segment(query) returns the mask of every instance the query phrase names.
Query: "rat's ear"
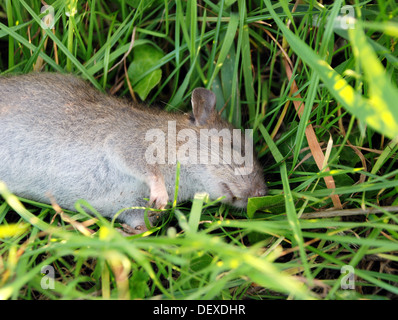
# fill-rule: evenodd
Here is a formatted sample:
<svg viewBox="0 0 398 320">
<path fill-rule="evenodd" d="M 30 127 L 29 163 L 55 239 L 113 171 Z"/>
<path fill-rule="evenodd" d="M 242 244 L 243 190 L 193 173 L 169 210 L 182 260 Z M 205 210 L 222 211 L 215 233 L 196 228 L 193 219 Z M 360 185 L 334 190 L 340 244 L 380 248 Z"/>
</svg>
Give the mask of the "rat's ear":
<svg viewBox="0 0 398 320">
<path fill-rule="evenodd" d="M 193 113 L 195 120 L 195 124 L 198 126 L 202 126 L 213 122 L 217 114 L 215 107 L 216 105 L 216 98 L 215 94 L 211 91 L 203 88 L 197 88 L 193 90 L 191 98 Z"/>
</svg>

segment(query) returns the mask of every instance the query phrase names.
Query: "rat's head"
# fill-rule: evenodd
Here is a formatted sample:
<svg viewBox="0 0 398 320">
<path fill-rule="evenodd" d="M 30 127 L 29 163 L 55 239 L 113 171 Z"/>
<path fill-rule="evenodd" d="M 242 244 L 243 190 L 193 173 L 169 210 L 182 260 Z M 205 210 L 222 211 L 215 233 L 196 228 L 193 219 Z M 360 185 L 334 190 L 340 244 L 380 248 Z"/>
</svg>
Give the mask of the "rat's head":
<svg viewBox="0 0 398 320">
<path fill-rule="evenodd" d="M 262 169 L 254 155 L 253 147 L 252 130 L 246 129 L 244 134 L 240 129 L 234 128 L 231 124 L 221 118 L 216 109 L 216 98 L 214 93 L 203 88 L 197 88 L 192 93 L 192 102 L 193 116 L 190 121 L 196 126 L 199 131 L 200 138 L 198 142 L 199 149 L 199 153 L 198 157 L 201 169 L 205 171 L 199 175 L 199 179 L 209 193 L 211 198 L 217 198 L 225 195 L 224 202 L 240 208 L 246 208 L 248 198 L 264 196 L 267 194 L 267 188 L 265 184 Z"/>
</svg>

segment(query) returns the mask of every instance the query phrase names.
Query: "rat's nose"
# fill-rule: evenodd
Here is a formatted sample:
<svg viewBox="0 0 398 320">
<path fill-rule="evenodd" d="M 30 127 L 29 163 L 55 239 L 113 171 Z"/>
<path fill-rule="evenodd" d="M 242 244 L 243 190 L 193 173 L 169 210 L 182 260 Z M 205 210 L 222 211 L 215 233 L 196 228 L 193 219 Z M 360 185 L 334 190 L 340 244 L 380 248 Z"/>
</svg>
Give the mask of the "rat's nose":
<svg viewBox="0 0 398 320">
<path fill-rule="evenodd" d="M 254 189 L 253 196 L 256 197 L 262 197 L 266 195 L 268 191 L 267 188 L 268 187 L 256 187 L 258 188 Z"/>
</svg>

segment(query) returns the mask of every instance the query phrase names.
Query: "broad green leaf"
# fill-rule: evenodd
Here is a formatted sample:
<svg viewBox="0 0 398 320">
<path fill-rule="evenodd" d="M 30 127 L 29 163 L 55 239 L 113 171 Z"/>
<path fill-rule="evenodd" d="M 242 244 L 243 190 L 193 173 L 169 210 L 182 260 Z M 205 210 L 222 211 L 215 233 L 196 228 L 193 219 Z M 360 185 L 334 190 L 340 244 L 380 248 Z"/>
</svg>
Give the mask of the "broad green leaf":
<svg viewBox="0 0 398 320">
<path fill-rule="evenodd" d="M 162 72 L 159 68 L 158 70 L 155 70 L 148 75 L 144 77 L 141 81 L 138 82 L 136 86 L 134 86 L 134 90 L 138 93 L 141 99 L 141 100 L 145 100 L 150 91 L 160 82 L 162 74 Z"/>
<path fill-rule="evenodd" d="M 133 88 L 138 94 L 140 96 L 141 100 L 145 100 L 150 91 L 161 81 L 162 72 L 160 68 L 153 71 L 137 82 L 138 79 L 147 71 L 156 65 L 164 56 L 163 52 L 153 46 L 148 44 L 144 44 L 139 46 L 134 49 L 134 56 L 133 61 L 130 65 L 128 69 L 128 74 L 129 78 L 133 84 Z"/>
<path fill-rule="evenodd" d="M 251 198 L 248 199 L 247 212 L 249 218 L 253 218 L 255 213 L 258 209 L 262 209 L 272 207 L 279 205 L 284 204 L 284 196 L 282 195 L 276 195 L 274 196 L 270 196 Z"/>
</svg>

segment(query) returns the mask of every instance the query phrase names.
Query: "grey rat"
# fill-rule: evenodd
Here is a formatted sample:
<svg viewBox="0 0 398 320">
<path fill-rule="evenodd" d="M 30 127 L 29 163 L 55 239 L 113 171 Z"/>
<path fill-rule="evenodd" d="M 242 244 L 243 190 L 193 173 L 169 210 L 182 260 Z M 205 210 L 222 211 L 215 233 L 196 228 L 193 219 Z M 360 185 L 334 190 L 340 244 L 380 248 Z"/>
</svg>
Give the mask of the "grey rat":
<svg viewBox="0 0 398 320">
<path fill-rule="evenodd" d="M 110 218 L 121 209 L 136 206 L 147 206 L 145 198 L 149 198 L 151 205 L 158 209 L 163 209 L 174 195 L 176 168 L 176 156 L 172 149 L 174 141 L 167 138 L 163 141 L 155 133 L 166 132 L 174 126 L 175 132 L 202 133 L 201 129 L 216 129 L 209 132 L 214 135 L 224 129 L 232 133 L 234 128 L 219 116 L 215 108 L 215 94 L 208 90 L 199 87 L 192 92 L 192 115 L 163 112 L 143 105 L 134 105 L 122 99 L 103 94 L 78 77 L 55 73 L 34 73 L 25 75 L 0 77 L 0 177 L 16 195 L 40 202 L 49 203 L 49 193 L 62 208 L 73 210 L 77 199 L 85 199 L 104 216 Z M 193 199 L 195 192 L 207 192 L 212 199 L 226 196 L 223 201 L 237 207 L 245 208 L 249 197 L 264 196 L 267 192 L 261 167 L 255 158 L 248 174 L 239 174 L 241 165 L 193 161 L 181 164 L 178 201 Z M 117 218 L 138 233 L 146 230 L 143 210 L 130 210 L 124 212 Z M 148 151 L 157 142 L 161 150 L 167 150 L 164 161 L 148 162 Z M 185 143 L 185 147 L 204 147 L 199 139 L 186 143 L 177 139 L 175 146 L 176 150 Z M 223 154 L 222 147 L 218 152 Z"/>
</svg>

